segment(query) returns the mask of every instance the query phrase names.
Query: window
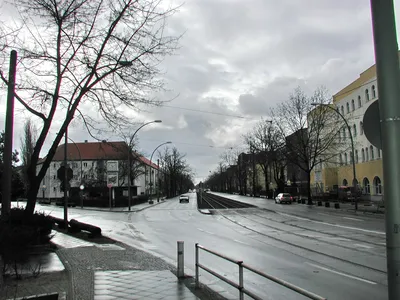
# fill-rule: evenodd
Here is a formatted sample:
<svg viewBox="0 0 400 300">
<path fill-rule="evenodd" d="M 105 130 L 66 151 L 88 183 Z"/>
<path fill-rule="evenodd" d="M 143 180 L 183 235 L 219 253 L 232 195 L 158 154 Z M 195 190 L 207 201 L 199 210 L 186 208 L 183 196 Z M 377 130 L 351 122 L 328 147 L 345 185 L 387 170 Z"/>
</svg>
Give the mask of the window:
<svg viewBox="0 0 400 300">
<path fill-rule="evenodd" d="M 362 96 L 358 96 L 358 107 L 360 108 L 362 106 L 361 97 Z"/>
<path fill-rule="evenodd" d="M 86 161 L 84 164 L 83 162 L 83 166 L 86 167 L 88 167 L 86 166 L 88 165 Z"/>
<path fill-rule="evenodd" d="M 366 150 L 362 149 L 362 162 L 365 162 L 365 151 Z"/>
<path fill-rule="evenodd" d="M 353 111 L 355 110 L 355 102 L 353 98 L 351 101 L 352 112 Z"/>
<path fill-rule="evenodd" d="M 357 135 L 357 129 L 356 124 L 353 124 L 353 136 L 356 137 Z"/>
<path fill-rule="evenodd" d="M 348 102 L 346 104 L 347 113 L 350 113 L 350 106 Z"/>
<path fill-rule="evenodd" d="M 345 186 L 349 185 L 348 184 L 348 183 L 347 179 L 343 179 L 342 185 Z"/>
<path fill-rule="evenodd" d="M 56 192 L 56 187 L 53 187 L 53 191 Z"/>
<path fill-rule="evenodd" d="M 358 186 L 358 181 L 355 177 L 353 180 L 353 184 L 351 185 L 355 186 Z"/>
<path fill-rule="evenodd" d="M 355 150 L 355 162 L 358 163 L 359 161 L 358 150 Z"/>
<path fill-rule="evenodd" d="M 369 91 L 367 88 L 365 91 L 365 95 L 366 101 L 369 101 L 370 99 L 369 95 Z"/>
<path fill-rule="evenodd" d="M 346 152 L 344 156 L 345 158 L 345 165 L 349 164 L 348 163 L 348 157 Z"/>
<path fill-rule="evenodd" d="M 365 148 L 366 157 L 366 161 L 369 161 L 369 152 L 368 148 Z"/>
<path fill-rule="evenodd" d="M 343 139 L 345 142 L 346 138 L 346 128 L 345 127 L 342 129 L 343 133 Z"/>
<path fill-rule="evenodd" d="M 56 179 L 56 175 L 55 176 L 54 174 L 53 179 Z"/>
<path fill-rule="evenodd" d="M 363 190 L 364 194 L 370 194 L 370 184 L 368 178 L 365 177 L 363 180 Z"/>
<path fill-rule="evenodd" d="M 360 135 L 363 135 L 363 123 L 364 122 L 360 121 Z"/>
<path fill-rule="evenodd" d="M 371 160 L 374 160 L 374 148 L 371 144 L 370 148 Z"/>
<path fill-rule="evenodd" d="M 344 115 L 344 108 L 345 107 L 341 106 L 341 114 Z"/>
<path fill-rule="evenodd" d="M 379 148 L 377 148 L 377 156 L 379 160 L 381 157 L 381 152 Z"/>
<path fill-rule="evenodd" d="M 339 154 L 339 164 L 342 165 L 343 164 L 342 155 L 343 154 Z"/>
<path fill-rule="evenodd" d="M 376 98 L 376 90 L 374 85 L 372 85 L 372 97 L 373 99 Z"/>
<path fill-rule="evenodd" d="M 376 176 L 373 181 L 373 185 L 375 193 L 375 195 L 381 195 L 382 193 L 382 189 L 381 182 L 380 178 Z"/>
</svg>

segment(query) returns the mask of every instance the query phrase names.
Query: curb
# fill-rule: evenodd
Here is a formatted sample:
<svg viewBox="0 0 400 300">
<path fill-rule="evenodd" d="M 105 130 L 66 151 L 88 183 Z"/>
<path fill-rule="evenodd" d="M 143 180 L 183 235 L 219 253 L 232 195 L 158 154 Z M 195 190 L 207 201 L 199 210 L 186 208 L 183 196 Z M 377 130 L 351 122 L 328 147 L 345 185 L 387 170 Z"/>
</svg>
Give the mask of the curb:
<svg viewBox="0 0 400 300">
<path fill-rule="evenodd" d="M 84 211 L 84 210 L 91 211 L 111 212 L 116 213 L 132 213 L 141 211 L 149 208 L 160 204 L 166 201 L 164 200 L 159 201 L 161 202 L 155 202 L 155 203 L 139 209 L 132 209 L 131 211 L 127 210 L 104 210 L 96 208 L 83 208 L 76 206 L 78 207 L 74 207 L 74 209 L 78 209 Z"/>
<path fill-rule="evenodd" d="M 210 213 L 209 209 L 198 209 L 198 210 L 201 214 L 210 215 L 211 215 L 211 211 Z"/>
</svg>

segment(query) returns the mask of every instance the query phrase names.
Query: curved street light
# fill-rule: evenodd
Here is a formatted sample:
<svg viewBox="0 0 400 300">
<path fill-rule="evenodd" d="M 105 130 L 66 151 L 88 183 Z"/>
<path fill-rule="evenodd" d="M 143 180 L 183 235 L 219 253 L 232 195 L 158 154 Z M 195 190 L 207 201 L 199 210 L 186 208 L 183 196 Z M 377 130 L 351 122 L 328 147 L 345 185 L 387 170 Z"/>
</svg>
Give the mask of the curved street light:
<svg viewBox="0 0 400 300">
<path fill-rule="evenodd" d="M 355 194 L 357 189 L 357 187 L 356 180 L 357 182 L 356 176 L 355 157 L 354 142 L 350 126 L 349 126 L 348 122 L 344 116 L 337 110 L 333 107 L 327 104 L 314 102 L 310 104 L 313 106 L 323 106 L 328 108 L 332 110 L 340 116 L 345 123 L 349 133 L 351 142 L 352 154 L 352 159 L 353 179 L 353 184 L 354 192 Z M 356 212 L 358 208 L 358 204 L 357 195 L 356 193 L 355 195 L 355 208 Z"/>
<path fill-rule="evenodd" d="M 154 123 L 160 123 L 163 121 L 161 120 L 156 120 L 152 121 L 145 123 L 138 128 L 137 129 L 133 134 L 130 139 L 128 146 L 128 206 L 129 212 L 131 209 L 131 197 L 132 199 L 131 190 L 131 157 L 132 143 L 134 139 L 135 136 L 140 129 L 147 125 Z"/>
<path fill-rule="evenodd" d="M 150 159 L 150 200 L 152 197 L 152 176 L 151 172 L 152 164 L 152 158 L 157 149 L 164 145 L 173 143 L 170 141 L 166 141 L 168 142 L 165 142 L 157 146 L 152 153 Z M 159 169 L 158 172 L 157 174 L 159 174 Z"/>
</svg>

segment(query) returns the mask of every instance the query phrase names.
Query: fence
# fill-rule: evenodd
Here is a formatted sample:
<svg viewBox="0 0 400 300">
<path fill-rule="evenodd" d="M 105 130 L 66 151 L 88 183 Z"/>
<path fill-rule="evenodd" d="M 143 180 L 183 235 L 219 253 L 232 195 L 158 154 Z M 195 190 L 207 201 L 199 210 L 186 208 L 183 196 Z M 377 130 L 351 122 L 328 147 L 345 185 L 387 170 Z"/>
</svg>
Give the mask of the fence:
<svg viewBox="0 0 400 300">
<path fill-rule="evenodd" d="M 243 269 L 246 269 L 256 274 L 272 281 L 282 286 L 283 286 L 311 299 L 318 300 L 326 300 L 326 298 L 320 296 L 280 279 L 264 273 L 240 261 L 233 259 L 222 254 L 209 249 L 196 243 L 195 246 L 195 279 L 196 287 L 199 288 L 199 268 L 200 268 L 225 282 L 239 290 L 239 299 L 243 300 L 245 294 L 256 300 L 262 300 L 262 298 L 256 295 L 244 287 Z M 239 269 L 239 278 L 237 283 L 228 279 L 207 267 L 199 263 L 199 251 L 200 249 L 214 255 L 236 264 L 238 265 Z"/>
</svg>

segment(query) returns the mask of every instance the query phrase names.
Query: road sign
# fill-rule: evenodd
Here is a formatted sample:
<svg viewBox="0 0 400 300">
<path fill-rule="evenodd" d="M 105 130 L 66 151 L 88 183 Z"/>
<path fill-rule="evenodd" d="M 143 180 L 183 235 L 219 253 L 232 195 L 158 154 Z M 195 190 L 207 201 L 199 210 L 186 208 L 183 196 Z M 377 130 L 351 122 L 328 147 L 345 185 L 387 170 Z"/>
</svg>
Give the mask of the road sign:
<svg viewBox="0 0 400 300">
<path fill-rule="evenodd" d="M 107 187 L 110 189 L 111 189 L 113 185 L 110 183 L 106 185 L 108 186 Z"/>
<path fill-rule="evenodd" d="M 370 143 L 379 149 L 381 149 L 381 130 L 379 104 L 379 100 L 376 100 L 368 107 L 364 115 L 363 120 L 363 127 L 366 137 Z"/>
<path fill-rule="evenodd" d="M 65 168 L 66 167 L 62 166 L 57 170 L 57 177 L 60 181 L 64 181 L 65 175 Z M 70 181 L 73 177 L 73 170 L 69 167 L 67 167 L 67 180 Z"/>
</svg>

